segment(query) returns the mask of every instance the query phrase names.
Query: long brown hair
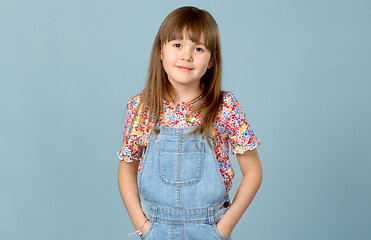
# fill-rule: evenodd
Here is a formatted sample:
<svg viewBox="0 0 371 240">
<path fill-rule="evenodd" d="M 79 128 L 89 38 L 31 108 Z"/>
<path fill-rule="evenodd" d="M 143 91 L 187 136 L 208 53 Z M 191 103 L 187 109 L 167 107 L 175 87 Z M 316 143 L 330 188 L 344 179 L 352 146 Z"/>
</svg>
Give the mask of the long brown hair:
<svg viewBox="0 0 371 240">
<path fill-rule="evenodd" d="M 165 19 L 159 29 L 153 44 L 147 78 L 146 86 L 143 92 L 142 99 L 138 107 L 140 115 L 144 114 L 152 118 L 154 124 L 158 123 L 162 109 L 162 102 L 165 96 L 172 96 L 172 86 L 162 65 L 160 55 L 162 46 L 166 43 L 172 40 L 187 38 L 196 43 L 200 43 L 203 38 L 205 45 L 211 53 L 210 61 L 213 65 L 206 72 L 201 79 L 202 98 L 201 101 L 204 104 L 197 104 L 194 111 L 198 111 L 202 114 L 203 118 L 201 125 L 192 133 L 201 132 L 203 137 L 210 136 L 210 131 L 215 121 L 223 99 L 221 88 L 222 65 L 220 37 L 217 24 L 213 17 L 205 10 L 201 10 L 195 7 L 181 7 L 170 13 Z M 149 112 L 144 113 L 144 105 L 149 107 Z M 142 116 L 142 124 L 148 123 Z"/>
</svg>

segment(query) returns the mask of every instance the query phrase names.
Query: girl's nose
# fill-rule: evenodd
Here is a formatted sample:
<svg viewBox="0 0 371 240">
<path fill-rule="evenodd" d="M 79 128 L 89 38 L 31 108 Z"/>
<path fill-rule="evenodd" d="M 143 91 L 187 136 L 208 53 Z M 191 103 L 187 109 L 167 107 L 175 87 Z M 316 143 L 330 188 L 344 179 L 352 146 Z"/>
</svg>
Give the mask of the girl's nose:
<svg viewBox="0 0 371 240">
<path fill-rule="evenodd" d="M 190 51 L 191 50 L 184 49 L 182 52 L 182 54 L 181 59 L 187 61 L 192 61 L 192 55 Z"/>
</svg>

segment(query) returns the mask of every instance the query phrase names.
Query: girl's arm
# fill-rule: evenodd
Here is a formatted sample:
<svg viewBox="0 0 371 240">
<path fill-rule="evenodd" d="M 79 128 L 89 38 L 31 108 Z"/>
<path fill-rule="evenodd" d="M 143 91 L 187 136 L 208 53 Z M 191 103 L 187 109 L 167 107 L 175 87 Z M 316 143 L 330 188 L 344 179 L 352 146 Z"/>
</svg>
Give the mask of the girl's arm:
<svg viewBox="0 0 371 240">
<path fill-rule="evenodd" d="M 138 230 L 142 225 L 146 218 L 143 212 L 140 204 L 139 193 L 137 182 L 137 173 L 139 161 L 127 162 L 121 160 L 119 165 L 118 172 L 118 182 L 120 193 L 127 211 L 136 230 Z M 148 231 L 150 224 L 148 220 L 143 227 L 142 230 L 143 235 Z"/>
<path fill-rule="evenodd" d="M 230 237 L 233 230 L 235 226 L 242 216 L 252 201 L 261 185 L 262 181 L 262 168 L 259 156 L 256 148 L 253 150 L 248 150 L 242 154 L 236 154 L 243 176 L 242 180 L 232 204 L 228 210 L 218 223 L 217 227 L 221 234 L 226 237 Z"/>
</svg>

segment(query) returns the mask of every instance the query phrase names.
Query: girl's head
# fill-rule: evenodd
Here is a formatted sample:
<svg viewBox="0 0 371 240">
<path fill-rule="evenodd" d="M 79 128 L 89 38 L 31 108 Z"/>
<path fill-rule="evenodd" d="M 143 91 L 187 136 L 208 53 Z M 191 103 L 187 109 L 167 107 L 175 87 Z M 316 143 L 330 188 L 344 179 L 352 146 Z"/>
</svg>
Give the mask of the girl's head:
<svg viewBox="0 0 371 240">
<path fill-rule="evenodd" d="M 217 110 L 220 105 L 222 100 L 221 85 L 221 48 L 219 32 L 217 24 L 213 17 L 207 11 L 199 9 L 195 7 L 181 7 L 170 13 L 164 20 L 159 29 L 153 44 L 148 72 L 146 88 L 143 93 L 143 103 L 149 105 L 150 112 L 150 116 L 154 116 L 154 121 L 158 121 L 162 107 L 162 100 L 167 96 L 172 96 L 172 87 L 162 60 L 164 46 L 171 41 L 176 40 L 190 41 L 196 45 L 203 45 L 209 53 L 209 62 L 204 74 L 200 74 L 200 86 L 205 104 L 197 110 L 202 110 L 204 116 L 204 120 L 202 126 L 199 130 L 203 133 L 209 129 L 217 114 Z M 206 120 L 206 125 L 203 124 Z"/>
<path fill-rule="evenodd" d="M 151 87 L 162 87 L 162 98 L 166 92 L 171 92 L 171 86 L 161 60 L 161 52 L 165 44 L 173 40 L 190 40 L 197 44 L 204 43 L 205 47 L 211 52 L 210 61 L 210 67 L 201 79 L 201 86 L 203 90 L 203 96 L 207 95 L 207 91 L 213 91 L 215 87 L 220 92 L 221 78 L 221 50 L 219 32 L 217 24 L 212 16 L 207 11 L 192 7 L 181 7 L 170 13 L 164 20 L 159 29 L 153 44 L 148 75 L 147 86 L 151 83 Z"/>
</svg>

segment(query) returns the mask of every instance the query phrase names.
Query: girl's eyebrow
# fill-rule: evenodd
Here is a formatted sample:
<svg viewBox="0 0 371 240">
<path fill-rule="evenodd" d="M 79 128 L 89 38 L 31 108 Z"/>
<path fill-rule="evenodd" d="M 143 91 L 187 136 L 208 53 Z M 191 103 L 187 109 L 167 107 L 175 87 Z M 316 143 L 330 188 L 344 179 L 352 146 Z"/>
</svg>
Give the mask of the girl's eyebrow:
<svg viewBox="0 0 371 240">
<path fill-rule="evenodd" d="M 191 41 L 196 45 L 202 45 L 206 47 L 206 46 L 205 42 L 195 42 Z M 172 40 L 168 41 L 170 42 L 175 41 L 178 42 L 176 41 L 180 42 L 184 42 L 186 40 L 182 39 L 174 39 Z"/>
</svg>

